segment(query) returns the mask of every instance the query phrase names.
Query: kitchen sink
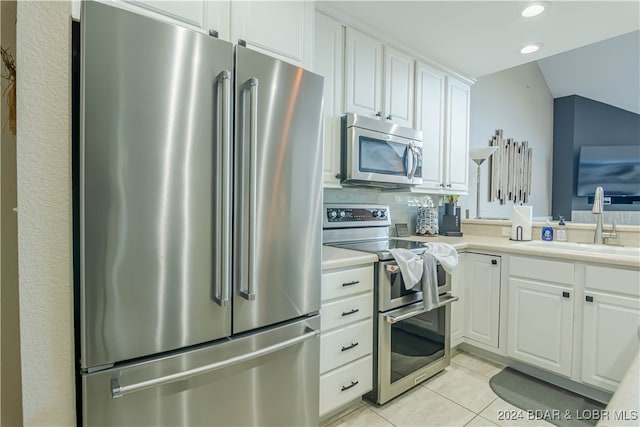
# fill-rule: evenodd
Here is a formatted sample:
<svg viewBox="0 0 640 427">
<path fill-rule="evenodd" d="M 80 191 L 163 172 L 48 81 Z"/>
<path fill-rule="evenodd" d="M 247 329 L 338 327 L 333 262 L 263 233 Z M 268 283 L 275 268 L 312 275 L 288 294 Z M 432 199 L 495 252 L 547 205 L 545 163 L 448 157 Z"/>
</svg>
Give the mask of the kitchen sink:
<svg viewBox="0 0 640 427">
<path fill-rule="evenodd" d="M 553 249 L 585 253 L 590 253 L 607 255 L 628 256 L 640 257 L 640 248 L 636 247 L 628 247 L 587 243 L 566 242 L 548 241 L 538 241 L 519 242 L 519 245 L 534 248 L 549 248 Z"/>
</svg>

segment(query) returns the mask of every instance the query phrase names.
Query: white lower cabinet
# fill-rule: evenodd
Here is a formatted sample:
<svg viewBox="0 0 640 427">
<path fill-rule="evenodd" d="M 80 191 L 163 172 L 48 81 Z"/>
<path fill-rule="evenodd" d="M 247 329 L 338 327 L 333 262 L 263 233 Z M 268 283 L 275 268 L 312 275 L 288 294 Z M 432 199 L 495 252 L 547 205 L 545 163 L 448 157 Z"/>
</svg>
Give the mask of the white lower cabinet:
<svg viewBox="0 0 640 427">
<path fill-rule="evenodd" d="M 359 398 L 368 392 L 372 389 L 372 381 L 373 359 L 371 355 L 369 355 L 351 363 L 320 376 L 320 400 L 319 405 L 321 417 L 342 406 L 349 402 Z"/>
<path fill-rule="evenodd" d="M 320 359 L 320 417 L 326 416 L 372 390 L 373 316 L 373 265 L 364 265 L 323 271 L 322 288 Z"/>
<path fill-rule="evenodd" d="M 459 253 L 459 259 L 458 266 L 451 274 L 451 294 L 459 297 L 459 300 L 451 304 L 451 347 L 455 347 L 463 342 L 464 333 L 465 311 L 465 270 L 467 255 L 466 253 Z"/>
<path fill-rule="evenodd" d="M 468 253 L 465 258 L 464 267 L 465 271 L 464 300 L 465 309 L 464 322 L 464 337 L 494 348 L 498 348 L 500 303 L 501 271 L 501 257 L 497 256 L 484 254 Z"/>
<path fill-rule="evenodd" d="M 586 266 L 585 277 L 586 287 L 583 302 L 582 369 L 581 376 L 582 382 L 614 392 L 639 349 L 640 307 L 640 290 L 638 286 L 639 271 L 593 266 Z"/>
<path fill-rule="evenodd" d="M 508 343 L 508 356 L 526 362 L 564 376 L 571 376 L 571 364 L 573 333 L 573 314 L 574 310 L 573 289 L 557 285 L 516 278 L 510 278 L 509 285 L 509 303 L 508 318 L 509 322 Z"/>
</svg>

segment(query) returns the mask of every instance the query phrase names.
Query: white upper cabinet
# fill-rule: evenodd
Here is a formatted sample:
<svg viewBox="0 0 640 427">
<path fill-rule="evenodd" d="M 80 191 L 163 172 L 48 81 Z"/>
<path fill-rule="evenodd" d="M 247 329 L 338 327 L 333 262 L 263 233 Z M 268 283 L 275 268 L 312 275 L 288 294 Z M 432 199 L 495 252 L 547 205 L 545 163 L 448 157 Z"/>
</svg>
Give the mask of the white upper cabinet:
<svg viewBox="0 0 640 427">
<path fill-rule="evenodd" d="M 445 160 L 444 131 L 446 83 L 446 74 L 434 68 L 418 62 L 416 69 L 416 128 L 423 132 L 423 151 L 422 162 L 423 184 L 417 187 L 428 190 L 442 190 L 445 184 L 444 169 Z"/>
<path fill-rule="evenodd" d="M 206 33 L 212 30 L 217 32 L 219 38 L 229 40 L 229 0 L 216 1 L 194 0 L 175 1 L 149 0 L 118 0 L 112 1 L 100 0 L 105 3 L 116 6 L 129 11 Z M 72 2 L 72 16 L 80 19 L 81 0 Z"/>
<path fill-rule="evenodd" d="M 415 187 L 414 191 L 438 192 L 446 194 L 465 193 L 468 189 L 469 112 L 470 104 L 470 85 L 425 64 L 418 63 L 416 70 L 416 128 L 423 131 L 423 157 L 422 162 L 423 184 Z"/>
<path fill-rule="evenodd" d="M 324 153 L 323 182 L 324 187 L 340 187 L 340 117 L 343 112 L 344 92 L 344 34 L 345 30 L 344 26 L 335 20 L 319 12 L 316 12 L 315 21 L 314 66 L 314 71 L 325 78 L 323 95 L 324 101 L 323 141 Z"/>
<path fill-rule="evenodd" d="M 346 111 L 370 117 L 382 117 L 383 48 L 382 43 L 370 37 L 351 28 L 346 29 L 346 80 L 345 84 L 346 96 Z"/>
<path fill-rule="evenodd" d="M 210 0 L 119 0 L 111 1 L 101 0 L 106 3 L 114 5 L 130 11 L 207 33 L 211 30 L 216 31 L 220 39 L 236 43 L 241 39 L 247 42 L 247 47 L 310 70 L 313 65 L 313 41 L 314 1 L 250 1 Z M 80 17 L 80 2 L 74 2 L 72 6 L 72 16 Z"/>
<path fill-rule="evenodd" d="M 240 38 L 246 42 L 248 47 L 308 69 L 312 68 L 314 5 L 313 1 L 231 1 L 231 41 L 236 44 Z"/>
<path fill-rule="evenodd" d="M 454 78 L 450 77 L 447 80 L 447 97 L 448 101 L 447 110 L 447 122 L 446 141 L 445 190 L 456 192 L 466 192 L 468 188 L 469 138 L 470 85 Z"/>
<path fill-rule="evenodd" d="M 385 119 L 404 127 L 413 127 L 414 123 L 414 64 L 415 62 L 413 58 L 389 47 L 384 47 L 384 74 L 385 78 L 384 109 Z"/>
<path fill-rule="evenodd" d="M 377 117 L 402 126 L 413 127 L 414 95 L 414 59 L 396 50 L 384 45 L 379 41 L 351 28 L 346 29 L 346 111 L 370 117 Z"/>
</svg>

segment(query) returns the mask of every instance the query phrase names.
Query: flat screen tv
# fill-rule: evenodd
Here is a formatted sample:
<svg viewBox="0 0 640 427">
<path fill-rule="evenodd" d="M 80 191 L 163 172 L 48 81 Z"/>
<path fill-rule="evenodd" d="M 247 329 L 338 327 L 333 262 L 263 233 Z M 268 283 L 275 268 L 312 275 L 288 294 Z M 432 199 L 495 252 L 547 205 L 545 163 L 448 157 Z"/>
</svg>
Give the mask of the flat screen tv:
<svg viewBox="0 0 640 427">
<path fill-rule="evenodd" d="M 577 196 L 594 196 L 596 186 L 602 186 L 606 196 L 619 197 L 627 197 L 640 196 L 640 145 L 625 145 L 621 146 L 583 146 L 580 150 L 577 185 Z"/>
</svg>

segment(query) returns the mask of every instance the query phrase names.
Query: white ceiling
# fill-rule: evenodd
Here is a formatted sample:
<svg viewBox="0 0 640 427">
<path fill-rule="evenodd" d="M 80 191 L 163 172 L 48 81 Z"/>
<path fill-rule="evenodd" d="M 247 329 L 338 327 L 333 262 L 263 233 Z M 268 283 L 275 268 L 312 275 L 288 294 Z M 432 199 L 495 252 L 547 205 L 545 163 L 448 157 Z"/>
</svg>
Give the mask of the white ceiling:
<svg viewBox="0 0 640 427">
<path fill-rule="evenodd" d="M 640 1 L 546 1 L 547 11 L 534 18 L 522 18 L 520 12 L 534 1 L 381 1 L 372 0 L 354 1 L 316 1 L 317 7 L 342 21 L 360 28 L 382 40 L 392 40 L 391 44 L 416 56 L 430 59 L 468 77 L 476 78 L 544 58 L 549 58 L 538 62 L 553 96 L 558 97 L 575 94 L 600 101 L 640 114 L 640 48 L 638 43 L 640 26 Z M 522 46 L 533 42 L 542 43 L 543 47 L 536 53 L 524 55 L 519 52 Z M 631 32 L 635 33 L 626 37 L 617 37 Z M 584 47 L 608 39 L 612 40 Z"/>
</svg>

